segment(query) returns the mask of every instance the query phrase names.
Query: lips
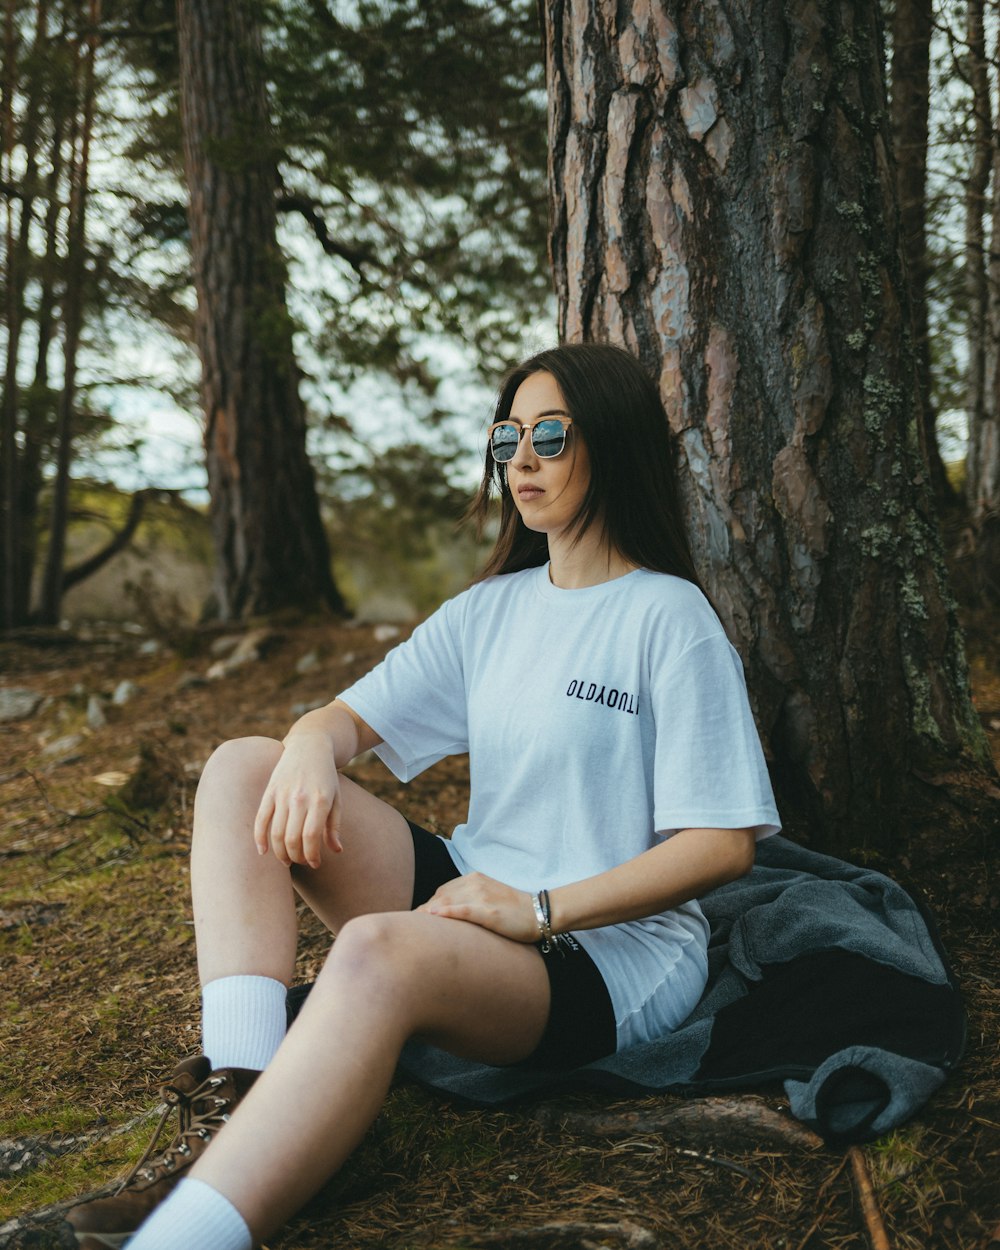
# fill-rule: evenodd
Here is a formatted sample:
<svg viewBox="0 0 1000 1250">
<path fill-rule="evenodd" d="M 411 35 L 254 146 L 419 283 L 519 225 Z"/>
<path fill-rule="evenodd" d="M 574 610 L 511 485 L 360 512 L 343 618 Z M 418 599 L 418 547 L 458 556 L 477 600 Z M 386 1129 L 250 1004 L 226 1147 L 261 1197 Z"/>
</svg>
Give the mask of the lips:
<svg viewBox="0 0 1000 1250">
<path fill-rule="evenodd" d="M 518 498 L 523 501 L 528 501 L 539 498 L 545 493 L 542 488 L 531 485 L 520 485 L 517 490 Z"/>
</svg>

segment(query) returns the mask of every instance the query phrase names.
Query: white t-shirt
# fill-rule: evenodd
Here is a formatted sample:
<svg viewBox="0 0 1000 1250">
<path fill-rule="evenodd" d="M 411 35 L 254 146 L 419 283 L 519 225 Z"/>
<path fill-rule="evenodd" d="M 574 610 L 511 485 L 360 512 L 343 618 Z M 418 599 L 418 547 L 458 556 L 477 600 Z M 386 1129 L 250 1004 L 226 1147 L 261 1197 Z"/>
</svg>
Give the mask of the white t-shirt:
<svg viewBox="0 0 1000 1250">
<path fill-rule="evenodd" d="M 780 828 L 762 752 L 748 703 L 740 660 L 703 594 L 686 580 L 641 569 L 594 587 L 568 590 L 553 586 L 545 566 L 480 582 L 443 605 L 373 670 L 339 696 L 384 740 L 376 752 L 403 782 L 447 755 L 469 751 L 471 790 L 468 820 L 455 829 L 448 847 L 461 873 L 477 870 L 517 888 L 534 891 L 593 876 L 640 854 L 679 829 L 694 827 L 755 827 L 760 838 Z M 707 975 L 707 926 L 696 901 L 659 915 L 608 927 L 573 932 L 605 977 L 616 1013 L 619 1049 L 676 1028 L 696 1004 Z"/>
</svg>

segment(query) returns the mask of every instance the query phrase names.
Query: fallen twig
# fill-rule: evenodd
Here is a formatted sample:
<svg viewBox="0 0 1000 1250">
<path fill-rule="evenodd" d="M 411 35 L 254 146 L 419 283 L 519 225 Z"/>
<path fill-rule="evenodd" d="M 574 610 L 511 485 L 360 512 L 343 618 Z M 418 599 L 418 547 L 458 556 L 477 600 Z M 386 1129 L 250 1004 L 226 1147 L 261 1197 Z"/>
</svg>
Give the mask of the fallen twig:
<svg viewBox="0 0 1000 1250">
<path fill-rule="evenodd" d="M 705 1153 L 691 1148 L 677 1147 L 671 1147 L 668 1143 L 668 1148 L 683 1156 L 739 1174 L 756 1185 L 762 1185 L 766 1183 L 766 1178 L 758 1171 L 717 1155 Z"/>
<path fill-rule="evenodd" d="M 881 1215 L 864 1152 L 857 1146 L 852 1146 L 847 1150 L 872 1250 L 892 1250 Z"/>
<path fill-rule="evenodd" d="M 660 1250 L 662 1242 L 651 1229 L 624 1220 L 617 1222 L 587 1223 L 583 1222 L 550 1222 L 533 1226 L 498 1229 L 487 1233 L 462 1236 L 461 1246 L 476 1250 L 480 1247 L 501 1247 L 505 1250 L 576 1250 L 584 1246 L 614 1246 L 624 1250 Z"/>
</svg>

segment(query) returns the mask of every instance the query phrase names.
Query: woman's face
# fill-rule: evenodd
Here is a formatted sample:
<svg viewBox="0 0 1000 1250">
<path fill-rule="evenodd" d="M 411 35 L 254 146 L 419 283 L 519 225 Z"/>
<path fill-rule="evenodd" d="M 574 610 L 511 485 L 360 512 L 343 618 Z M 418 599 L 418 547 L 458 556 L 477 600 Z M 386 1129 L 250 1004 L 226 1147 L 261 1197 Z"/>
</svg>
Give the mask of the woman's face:
<svg viewBox="0 0 1000 1250">
<path fill-rule="evenodd" d="M 563 452 L 554 458 L 541 458 L 534 452 L 529 434 L 521 436 L 515 456 L 506 464 L 507 480 L 516 508 L 527 528 L 553 537 L 567 532 L 582 503 L 590 482 L 589 458 L 585 444 L 577 432 L 571 426 Z M 509 418 L 519 425 L 531 424 L 543 416 L 571 416 L 554 377 L 545 371 L 529 375 L 516 391 Z"/>
</svg>

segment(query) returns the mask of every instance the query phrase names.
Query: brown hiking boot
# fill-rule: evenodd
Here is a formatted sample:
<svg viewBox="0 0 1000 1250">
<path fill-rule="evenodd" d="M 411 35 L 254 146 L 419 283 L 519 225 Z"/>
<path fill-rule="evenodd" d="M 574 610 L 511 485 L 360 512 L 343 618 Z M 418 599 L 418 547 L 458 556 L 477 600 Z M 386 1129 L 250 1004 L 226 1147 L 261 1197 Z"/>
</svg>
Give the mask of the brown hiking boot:
<svg viewBox="0 0 1000 1250">
<path fill-rule="evenodd" d="M 232 1068 L 212 1072 L 206 1056 L 196 1056 L 182 1061 L 161 1092 L 166 1105 L 149 1147 L 114 1196 L 88 1201 L 70 1210 L 66 1217 L 76 1234 L 78 1243 L 90 1250 L 103 1247 L 122 1248 L 152 1210 L 165 1199 L 210 1142 L 258 1076 L 256 1071 Z M 166 1149 L 153 1157 L 153 1152 L 173 1108 L 179 1111 L 179 1127 L 176 1137 Z"/>
</svg>

